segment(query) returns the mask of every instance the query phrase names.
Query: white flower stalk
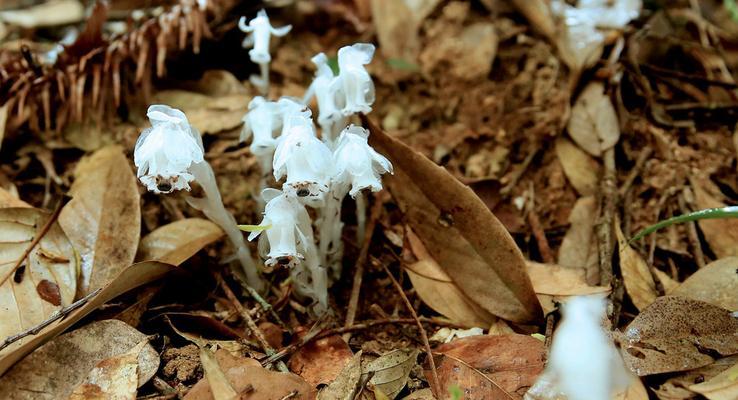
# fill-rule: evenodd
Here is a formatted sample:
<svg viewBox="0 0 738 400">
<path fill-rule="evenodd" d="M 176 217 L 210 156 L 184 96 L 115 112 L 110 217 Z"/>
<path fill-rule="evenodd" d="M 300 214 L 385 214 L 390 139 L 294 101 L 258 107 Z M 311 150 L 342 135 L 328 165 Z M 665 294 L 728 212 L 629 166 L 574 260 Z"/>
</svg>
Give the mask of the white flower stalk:
<svg viewBox="0 0 738 400">
<path fill-rule="evenodd" d="M 545 371 L 526 395 L 525 399 L 610 400 L 613 395 L 627 387 L 630 377 L 620 355 L 600 323 L 605 316 L 605 303 L 603 299 L 595 296 L 581 296 L 570 299 L 563 307 L 564 318 L 554 334 L 548 364 Z"/>
<path fill-rule="evenodd" d="M 243 118 L 243 127 L 240 138 L 241 141 L 245 141 L 254 136 L 250 148 L 251 151 L 257 159 L 261 168 L 260 191 L 266 188 L 268 178 L 272 173 L 272 161 L 277 142 L 274 134 L 279 134 L 282 126 L 282 120 L 280 110 L 280 106 L 275 102 L 266 101 L 262 96 L 255 96 L 249 104 L 249 111 Z M 263 209 L 264 204 L 260 202 L 260 208 Z"/>
<path fill-rule="evenodd" d="M 339 75 L 338 78 L 341 88 L 341 92 L 345 100 L 342 110 L 343 116 L 348 116 L 359 113 L 367 113 L 371 112 L 373 103 L 375 99 L 375 88 L 372 80 L 364 65 L 369 64 L 372 60 L 375 49 L 374 45 L 365 43 L 358 43 L 351 46 L 346 46 L 339 49 L 338 54 Z"/>
<path fill-rule="evenodd" d="M 270 267 L 281 265 L 289 267 L 298 294 L 316 301 L 317 310 L 320 314 L 327 309 L 327 274 L 325 268 L 320 267 L 310 217 L 302 203 L 295 197 L 288 193 L 273 189 L 265 189 L 262 195 L 267 203 L 261 224 L 266 234 L 261 240 L 266 240 L 269 246 L 265 264 Z M 249 236 L 249 240 L 255 239 L 263 231 L 254 231 Z"/>
<path fill-rule="evenodd" d="M 153 127 L 143 130 L 137 141 L 134 152 L 134 164 L 138 167 L 137 176 L 147 189 L 155 193 L 169 193 L 180 190 L 190 190 L 189 184 L 194 178 L 188 170 L 193 163 L 204 162 L 204 149 L 200 135 L 194 128 L 190 126 L 184 113 L 164 105 L 153 105 L 148 108 L 147 115 Z"/>
<path fill-rule="evenodd" d="M 239 25 L 240 30 L 249 34 L 244 40 L 242 44 L 244 48 L 253 47 L 249 52 L 250 60 L 259 65 L 261 74 L 261 77 L 253 76 L 249 79 L 265 96 L 268 92 L 269 86 L 269 64 L 271 60 L 271 56 L 269 50 L 270 39 L 272 35 L 280 37 L 285 35 L 292 29 L 291 25 L 278 28 L 272 27 L 266 11 L 262 9 L 257 14 L 255 18 L 246 23 L 246 18 L 242 16 L 239 21 Z"/>
<path fill-rule="evenodd" d="M 184 113 L 165 105 L 151 105 L 147 113 L 153 127 L 143 131 L 137 142 L 134 152 L 134 161 L 138 169 L 138 177 L 153 193 L 169 193 L 175 190 L 190 190 L 189 182 L 197 181 L 205 193 L 203 198 L 186 198 L 189 204 L 203 213 L 223 229 L 236 250 L 236 254 L 246 275 L 248 284 L 258 290 L 263 287 L 255 264 L 233 217 L 225 208 L 211 167 L 204 158 L 202 141 L 196 129 L 189 124 Z"/>
<path fill-rule="evenodd" d="M 346 123 L 346 117 L 342 114 L 341 110 L 344 106 L 345 99 L 342 95 L 339 81 L 328 64 L 328 57 L 323 53 L 319 53 L 310 60 L 318 67 L 315 76 L 303 99 L 303 104 L 307 104 L 314 95 L 319 109 L 318 122 L 321 128 L 322 138 L 330 148 L 333 146 L 333 142 Z"/>
<path fill-rule="evenodd" d="M 273 161 L 274 176 L 277 181 L 286 176 L 282 190 L 301 198 L 309 205 L 319 205 L 323 200 L 325 194 L 328 190 L 328 186 L 333 170 L 331 159 L 331 153 L 327 146 L 316 137 L 312 120 L 306 119 L 298 115 L 288 122 L 289 130 L 279 138 Z"/>
</svg>

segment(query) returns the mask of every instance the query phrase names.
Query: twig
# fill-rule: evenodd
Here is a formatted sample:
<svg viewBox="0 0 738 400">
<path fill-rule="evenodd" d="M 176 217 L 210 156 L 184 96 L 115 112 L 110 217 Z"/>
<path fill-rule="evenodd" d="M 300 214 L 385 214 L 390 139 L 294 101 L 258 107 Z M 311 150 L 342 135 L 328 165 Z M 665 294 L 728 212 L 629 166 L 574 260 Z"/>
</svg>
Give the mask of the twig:
<svg viewBox="0 0 738 400">
<path fill-rule="evenodd" d="M 539 217 L 535 210 L 535 196 L 531 183 L 531 189 L 529 190 L 527 219 L 534 237 L 535 237 L 539 252 L 544 263 L 554 263 L 555 261 L 550 247 L 544 231 L 541 225 Z"/>
<path fill-rule="evenodd" d="M 416 312 L 411 303 L 403 291 L 402 287 L 383 262 L 379 264 L 390 279 L 404 302 L 416 323 L 420 331 L 421 336 L 428 358 L 431 369 L 433 383 L 432 387 L 433 391 L 437 397 L 441 397 L 441 388 L 434 360 L 433 355 L 427 335 L 427 334 Z"/>
<path fill-rule="evenodd" d="M 351 293 L 344 326 L 346 327 L 353 326 L 357 311 L 360 292 L 363 279 L 364 269 L 367 259 L 368 253 L 376 223 L 382 211 L 385 198 L 382 194 L 375 197 L 375 202 L 372 206 L 364 237 L 357 260 L 355 265 L 354 276 Z M 344 339 L 347 343 L 350 338 L 350 335 L 346 334 Z"/>
<path fill-rule="evenodd" d="M 555 322 L 555 313 L 551 312 L 546 316 L 545 339 L 544 346 L 546 350 L 544 355 L 548 358 L 549 353 L 551 345 Z"/>
<path fill-rule="evenodd" d="M 350 326 L 325 329 L 321 331 L 311 332 L 304 336 L 297 342 L 291 344 L 279 350 L 278 352 L 262 361 L 262 365 L 267 365 L 283 358 L 291 354 L 300 348 L 313 341 L 335 335 L 340 335 L 346 333 L 360 331 L 381 325 L 402 324 L 416 324 L 416 320 L 412 318 L 400 318 L 398 319 L 389 319 L 373 320 L 367 321 Z M 448 321 L 422 317 L 419 318 L 421 322 L 443 326 L 461 328 L 461 326 Z"/>
<path fill-rule="evenodd" d="M 233 273 L 232 275 L 237 279 L 242 288 L 246 290 L 249 294 L 260 306 L 264 312 L 268 312 L 279 326 L 283 329 L 291 334 L 293 333 L 291 328 L 289 328 L 279 316 L 274 309 L 272 305 L 268 302 L 252 287 L 243 279 L 237 274 Z"/>
<path fill-rule="evenodd" d="M 75 310 L 79 308 L 100 292 L 103 288 L 98 288 L 84 297 L 61 309 L 53 313 L 50 317 L 39 324 L 27 330 L 6 338 L 0 346 L 0 351 L 1 351 L 13 343 L 28 336 L 35 335 L 52 323 L 58 320 L 62 319 Z"/>
<path fill-rule="evenodd" d="M 615 288 L 618 283 L 613 273 L 613 267 L 612 263 L 614 247 L 613 232 L 613 225 L 618 193 L 616 186 L 616 176 L 615 153 L 614 148 L 610 148 L 603 153 L 604 167 L 604 173 L 600 188 L 601 215 L 596 227 L 596 232 L 598 240 L 598 247 L 600 278 L 600 284 L 604 286 L 610 286 L 614 289 L 610 297 L 610 312 L 615 308 L 614 303 L 621 301 L 615 297 L 616 292 Z M 610 318 L 616 318 L 615 314 L 611 314 Z"/>
<path fill-rule="evenodd" d="M 635 180 L 641 173 L 643 168 L 653 152 L 653 150 L 650 146 L 646 146 L 646 147 L 642 149 L 637 158 L 635 164 L 619 189 L 618 192 L 621 197 L 625 197 L 632 187 Z"/>
<path fill-rule="evenodd" d="M 518 169 L 512 172 L 510 176 L 509 181 L 500 191 L 500 193 L 503 197 L 507 197 L 512 191 L 515 187 L 520 179 L 528 168 L 531 163 L 542 147 L 535 143 L 535 149 L 530 151 L 527 155 L 523 162 L 519 164 Z"/>
<path fill-rule="evenodd" d="M 0 280 L 0 287 L 4 284 L 10 276 L 12 276 L 18 268 L 22 265 L 24 261 L 35 247 L 45 236 L 58 218 L 62 209 L 71 199 L 71 197 L 64 195 L 61 199 L 59 203 L 40 230 L 36 235 L 22 255 L 17 261 L 13 268 L 9 270 L 7 274 Z"/>
<path fill-rule="evenodd" d="M 243 306 L 232 291 L 227 285 L 223 279 L 221 273 L 215 273 L 216 280 L 221 287 L 228 298 L 231 302 L 254 335 L 267 355 L 268 356 L 275 354 L 275 350 L 271 346 L 266 339 L 263 332 L 258 327 L 247 310 Z M 282 372 L 290 372 L 282 361 L 277 362 L 277 368 Z"/>
</svg>

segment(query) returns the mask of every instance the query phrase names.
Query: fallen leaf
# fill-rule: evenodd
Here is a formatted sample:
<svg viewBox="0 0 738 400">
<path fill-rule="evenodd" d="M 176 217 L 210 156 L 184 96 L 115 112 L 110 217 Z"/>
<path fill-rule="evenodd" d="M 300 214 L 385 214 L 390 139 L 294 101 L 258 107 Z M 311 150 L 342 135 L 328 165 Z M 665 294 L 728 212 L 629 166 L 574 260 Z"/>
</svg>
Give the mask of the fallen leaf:
<svg viewBox="0 0 738 400">
<path fill-rule="evenodd" d="M 166 104 L 185 113 L 190 124 L 194 126 L 201 134 L 211 134 L 239 127 L 242 123 L 242 118 L 248 111 L 249 95 L 244 93 L 211 96 L 200 93 L 182 90 L 162 90 L 153 95 L 152 104 Z"/>
<path fill-rule="evenodd" d="M 695 385 L 689 386 L 689 389 L 706 397 L 710 400 L 733 400 L 738 398 L 738 364 L 734 364 L 733 366 L 727 369 L 718 375 L 704 382 Z"/>
<path fill-rule="evenodd" d="M 12 269 L 27 250 L 50 216 L 48 212 L 32 208 L 0 208 L 0 245 L 3 249 L 0 253 L 0 276 L 4 281 L 0 286 L 0 338 L 4 339 L 34 327 L 48 318 L 62 307 L 72 303 L 77 289 L 78 264 L 74 248 L 57 222 L 53 223 L 48 231 L 30 253 L 16 274 Z M 33 338 L 27 336 L 0 351 L 0 357 L 5 356 L 20 348 Z M 57 257 L 45 257 L 46 253 L 59 255 Z"/>
<path fill-rule="evenodd" d="M 658 298 L 629 324 L 622 337 L 621 352 L 626 365 L 635 373 L 640 376 L 688 370 L 701 367 L 714 362 L 717 357 L 730 355 L 738 353 L 738 319 L 732 316 L 731 312 L 705 302 L 674 296 L 666 296 Z"/>
<path fill-rule="evenodd" d="M 461 389 L 464 400 L 502 400 L 521 399 L 521 397 L 512 395 L 500 387 L 499 384 L 490 378 L 481 371 L 471 366 L 467 363 L 453 356 L 447 355 L 442 355 L 434 358 L 437 369 L 441 394 L 440 395 L 440 400 L 457 400 L 452 391 L 453 386 Z M 427 379 L 430 377 L 427 372 Z"/>
<path fill-rule="evenodd" d="M 64 399 L 70 396 L 77 387 L 82 384 L 90 371 L 103 360 L 122 355 L 144 341 L 143 349 L 137 353 L 136 387 L 140 387 L 154 376 L 159 366 L 159 355 L 148 343 L 146 335 L 120 321 L 114 320 L 104 320 L 89 324 L 51 340 L 26 357 L 0 378 L 0 398 L 10 400 L 33 399 Z"/>
<path fill-rule="evenodd" d="M 214 242 L 223 236 L 223 231 L 219 226 L 208 220 L 197 218 L 189 218 L 170 223 L 154 230 L 142 239 L 138 249 L 137 260 L 153 260 L 175 265 L 179 265 L 191 257 L 206 246 Z"/>
<path fill-rule="evenodd" d="M 696 393 L 688 389 L 692 385 L 710 380 L 729 368 L 738 363 L 738 356 L 734 355 L 716 360 L 715 362 L 706 366 L 676 374 L 675 376 L 670 377 L 663 383 L 653 390 L 660 399 L 675 399 L 683 400 L 696 398 Z"/>
<path fill-rule="evenodd" d="M 625 288 L 633 303 L 638 309 L 642 311 L 654 301 L 658 295 L 656 288 L 655 282 L 647 264 L 637 251 L 630 247 L 627 240 L 624 236 L 620 227 L 620 223 L 616 220 L 614 224 L 614 228 L 618 243 L 619 253 L 620 268 Z"/>
<path fill-rule="evenodd" d="M 0 359 L 0 377 L 17 362 L 45 342 L 58 335 L 88 314 L 110 300 L 132 289 L 160 278 L 169 272 L 175 270 L 174 266 L 156 262 L 141 262 L 133 265 L 126 269 L 96 295 L 79 308 L 69 314 L 65 318 L 51 324 L 43 329 L 37 334 L 28 338 L 28 340 L 22 341 L 22 345 L 7 353 L 2 353 Z M 24 363 L 20 363 L 0 380 L 0 389 L 4 388 L 3 381 L 12 374 L 23 375 L 25 367 L 18 367 Z M 0 390 L 0 398 L 2 398 L 2 390 Z M 14 372 L 17 368 L 21 372 Z"/>
<path fill-rule="evenodd" d="M 564 173 L 571 184 L 578 193 L 583 196 L 595 195 L 600 181 L 601 168 L 598 162 L 568 139 L 561 137 L 556 140 L 555 148 L 557 157 L 563 168 Z"/>
<path fill-rule="evenodd" d="M 363 373 L 362 366 L 362 351 L 358 351 L 346 365 L 342 369 L 334 381 L 330 383 L 318 393 L 317 400 L 339 400 L 354 399 L 356 393 L 358 393 L 360 380 Z"/>
<path fill-rule="evenodd" d="M 368 362 L 363 369 L 363 374 L 371 376 L 369 382 L 377 388 L 389 398 L 394 399 L 405 386 L 409 377 L 410 372 L 417 364 L 418 350 L 398 349 L 389 352 L 372 361 Z"/>
<path fill-rule="evenodd" d="M 79 292 L 82 296 L 109 283 L 116 276 L 133 262 L 140 236 L 141 222 L 140 198 L 136 179 L 121 146 L 108 146 L 97 151 L 87 158 L 82 159 L 75 169 L 75 181 L 70 190 L 73 199 L 65 206 L 59 217 L 59 223 L 69 237 L 81 259 L 81 274 Z"/>
<path fill-rule="evenodd" d="M 738 219 L 730 218 L 725 218 L 721 219 L 703 219 L 698 221 L 698 225 L 711 249 L 718 259 L 733 256 L 738 256 Z M 700 209 L 721 208 L 727 205 L 716 199 L 703 188 L 696 180 L 692 180 L 692 187 L 694 192 L 696 208 Z"/>
<path fill-rule="evenodd" d="M 148 343 L 145 339 L 125 353 L 102 360 L 93 368 L 82 383 L 76 387 L 68 400 L 103 400 L 107 399 L 124 400 L 135 400 L 138 386 L 138 366 L 140 353 Z"/>
<path fill-rule="evenodd" d="M 448 74 L 456 78 L 470 81 L 488 76 L 497 53 L 499 39 L 491 22 L 478 22 L 465 25 L 458 33 L 443 36 L 438 40 L 425 47 L 420 54 L 419 59 L 423 69 L 428 74 L 439 73 Z"/>
<path fill-rule="evenodd" d="M 419 261 L 404 267 L 419 297 L 432 309 L 448 318 L 452 321 L 466 327 L 489 326 L 498 319 L 469 299 L 453 281 L 443 269 L 430 255 L 420 239 L 408 228 L 406 232 L 406 236 L 415 256 Z"/>
<path fill-rule="evenodd" d="M 1 188 L 0 189 L 0 208 L 21 207 L 31 207 L 29 204 L 21 200 L 6 190 Z"/>
<path fill-rule="evenodd" d="M 536 295 L 567 296 L 586 295 L 610 292 L 610 288 L 601 286 L 590 286 L 585 279 L 585 271 L 582 269 L 567 268 L 552 264 L 546 264 L 529 261 L 526 263 L 528 273 L 531 279 Z"/>
<path fill-rule="evenodd" d="M 382 54 L 388 59 L 400 59 L 412 63 L 416 62 L 419 49 L 418 33 L 419 25 L 417 21 L 414 17 L 410 9 L 403 0 L 390 2 L 383 0 L 371 0 L 372 21 L 373 21 Z"/>
<path fill-rule="evenodd" d="M 631 375 L 631 382 L 624 392 L 618 393 L 614 395 L 614 400 L 649 400 L 649 395 L 647 390 L 643 384 L 640 378 L 635 376 Z"/>
<path fill-rule="evenodd" d="M 436 400 L 436 398 L 433 394 L 432 390 L 429 388 L 425 388 L 416 391 L 403 398 L 402 400 Z"/>
<path fill-rule="evenodd" d="M 512 0 L 512 3 L 525 18 L 529 21 L 531 28 L 548 39 L 553 45 L 556 41 L 557 35 L 557 28 L 549 4 L 546 0 Z"/>
<path fill-rule="evenodd" d="M 571 224 L 562 241 L 558 254 L 558 264 L 563 267 L 578 268 L 586 270 L 587 282 L 592 283 L 599 282 L 598 273 L 599 275 L 599 258 L 597 246 L 597 239 L 594 233 L 594 228 L 598 214 L 598 204 L 597 199 L 593 196 L 584 196 L 577 199 L 568 218 L 569 223 Z"/>
<path fill-rule="evenodd" d="M 370 141 L 377 151 L 385 155 L 395 167 L 395 174 L 384 178 L 386 184 L 403 213 L 407 222 L 425 245 L 429 252 L 467 297 L 473 300 L 488 312 L 514 322 L 529 322 L 541 319 L 541 310 L 525 268 L 525 260 L 510 234 L 469 187 L 460 182 L 444 169 L 400 141 L 389 136 L 368 119 L 364 117 L 364 122 L 371 129 Z"/>
<path fill-rule="evenodd" d="M 573 140 L 584 150 L 593 156 L 598 157 L 606 150 L 613 147 L 618 142 L 620 135 L 619 122 L 613 105 L 610 99 L 604 92 L 604 85 L 600 82 L 595 81 L 586 86 L 574 104 L 568 124 L 568 131 Z"/>
<path fill-rule="evenodd" d="M 56 0 L 40 3 L 28 8 L 0 12 L 0 19 L 5 23 L 19 26 L 26 29 L 48 27 L 64 25 L 81 21 L 84 17 L 84 6 L 79 0 Z"/>
<path fill-rule="evenodd" d="M 481 398 L 521 399 L 530 386 L 534 383 L 538 375 L 543 371 L 545 350 L 543 342 L 528 335 L 506 334 L 491 336 L 475 336 L 459 339 L 437 347 L 434 352 L 455 358 L 443 360 L 447 365 L 438 367 L 440 380 L 449 384 L 458 383 L 463 391 L 469 395 L 468 399 Z M 480 371 L 486 378 L 479 377 L 477 372 L 468 370 L 471 368 Z M 461 361 L 467 365 L 461 365 L 457 360 Z M 474 385 L 466 386 L 469 382 Z M 453 367 L 459 367 L 458 371 Z M 442 384 L 442 388 L 448 387 Z"/>
<path fill-rule="evenodd" d="M 8 116 L 8 109 L 9 103 L 7 102 L 0 107 L 0 149 L 1 149 L 5 134 Z M 0 28 L 0 29 L 1 32 L 4 29 Z M 0 199 L 3 197 L 0 194 Z M 0 191 L 4 191 L 1 188 Z M 0 204 L 2 203 L 1 199 Z"/>
<path fill-rule="evenodd" d="M 200 360 L 203 367 L 205 378 L 207 380 L 212 396 L 216 400 L 234 400 L 239 396 L 229 382 L 217 361 L 211 351 L 205 348 L 200 348 Z"/>
<path fill-rule="evenodd" d="M 290 359 L 288 365 L 291 371 L 299 375 L 310 384 L 315 387 L 322 384 L 328 384 L 334 381 L 341 372 L 345 366 L 349 364 L 353 358 L 353 354 L 347 343 L 338 334 L 320 339 L 312 341 L 298 350 Z"/>
<path fill-rule="evenodd" d="M 669 293 L 673 295 L 685 297 L 710 303 L 717 306 L 730 310 L 738 310 L 738 257 L 727 257 L 712 262 L 694 273 L 676 288 Z"/>
</svg>

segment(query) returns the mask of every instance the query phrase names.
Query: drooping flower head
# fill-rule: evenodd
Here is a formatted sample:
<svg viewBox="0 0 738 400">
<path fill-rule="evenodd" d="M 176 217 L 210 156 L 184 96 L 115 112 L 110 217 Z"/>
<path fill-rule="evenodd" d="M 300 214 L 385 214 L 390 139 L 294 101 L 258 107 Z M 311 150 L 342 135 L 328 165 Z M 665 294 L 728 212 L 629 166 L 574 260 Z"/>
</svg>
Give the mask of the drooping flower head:
<svg viewBox="0 0 738 400">
<path fill-rule="evenodd" d="M 278 110 L 281 120 L 281 124 L 282 128 L 281 135 L 285 136 L 290 132 L 293 125 L 308 125 L 312 126 L 312 111 L 306 106 L 296 99 L 282 96 L 277 102 Z"/>
<path fill-rule="evenodd" d="M 381 175 L 388 172 L 393 173 L 392 164 L 383 156 L 375 151 L 368 143 L 369 131 L 353 124 L 342 131 L 333 154 L 333 159 L 336 170 L 335 181 L 350 183 L 351 187 L 350 194 L 353 198 L 362 189 L 368 188 L 374 192 L 382 190 Z"/>
<path fill-rule="evenodd" d="M 245 48 L 253 46 L 249 53 L 250 58 L 252 62 L 259 64 L 269 63 L 271 59 L 269 50 L 270 36 L 273 35 L 280 37 L 286 35 L 291 29 L 291 24 L 280 28 L 275 28 L 271 26 L 269 18 L 265 10 L 261 9 L 257 14 L 257 16 L 246 24 L 246 18 L 242 16 L 239 22 L 239 26 L 240 30 L 250 34 L 244 39 L 243 46 Z"/>
<path fill-rule="evenodd" d="M 277 103 L 268 101 L 260 96 L 255 96 L 249 104 L 249 111 L 243 118 L 244 126 L 239 140 L 244 141 L 253 135 L 253 140 L 250 148 L 253 154 L 258 155 L 264 155 L 271 154 L 274 150 L 276 146 L 276 140 L 274 136 L 281 129 L 282 123 L 280 108 Z"/>
<path fill-rule="evenodd" d="M 134 163 L 138 169 L 137 175 L 142 183 L 151 191 L 155 193 L 168 193 L 179 190 L 190 190 L 189 184 L 194 178 L 189 169 L 193 163 L 199 163 L 204 161 L 204 150 L 201 137 L 198 131 L 189 124 L 185 114 L 181 111 L 165 105 L 153 105 L 148 108 L 147 114 L 152 126 L 142 132 L 137 141 L 134 152 Z"/>
<path fill-rule="evenodd" d="M 375 99 L 375 89 L 371 77 L 364 66 L 371 62 L 375 49 L 375 45 L 364 43 L 358 43 L 351 46 L 346 46 L 339 49 L 337 53 L 339 69 L 339 74 L 338 79 L 342 89 L 342 93 L 345 98 L 345 103 L 342 111 L 345 116 L 358 113 L 369 113 L 372 109 L 371 107 Z"/>
<path fill-rule="evenodd" d="M 310 202 L 321 201 L 328 188 L 333 169 L 330 151 L 326 145 L 316 137 L 315 130 L 312 120 L 304 119 L 302 115 L 296 115 L 288 123 L 290 129 L 279 138 L 273 161 L 274 177 L 279 181 L 283 176 L 287 176 L 283 189 L 287 192 Z"/>
<path fill-rule="evenodd" d="M 302 102 L 306 104 L 314 94 L 319 108 L 318 122 L 321 126 L 324 136 L 328 135 L 332 135 L 333 125 L 344 117 L 340 111 L 344 106 L 345 98 L 342 94 L 339 79 L 334 74 L 331 68 L 328 64 L 328 57 L 323 53 L 319 53 L 310 60 L 316 65 L 317 69 L 315 77 L 308 90 Z"/>
</svg>

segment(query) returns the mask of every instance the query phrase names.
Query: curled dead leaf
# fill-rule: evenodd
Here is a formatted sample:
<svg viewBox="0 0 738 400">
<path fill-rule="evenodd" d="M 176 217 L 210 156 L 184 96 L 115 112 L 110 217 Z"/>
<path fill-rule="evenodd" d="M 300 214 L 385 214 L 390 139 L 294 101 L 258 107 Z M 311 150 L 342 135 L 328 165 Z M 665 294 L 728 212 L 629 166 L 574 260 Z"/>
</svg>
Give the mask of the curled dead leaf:
<svg viewBox="0 0 738 400">
<path fill-rule="evenodd" d="M 738 219 L 730 218 L 723 218 L 721 219 L 704 219 L 698 221 L 698 225 L 711 249 L 718 258 L 723 258 L 733 256 L 738 256 Z M 694 191 L 695 203 L 698 209 L 721 208 L 727 205 L 716 199 L 709 193 L 705 190 L 703 186 L 694 179 L 692 181 L 692 187 Z"/>
<path fill-rule="evenodd" d="M 738 310 L 738 257 L 728 257 L 714 261 L 698 270 L 673 290 L 669 293 L 676 296 L 681 296 L 707 302 L 729 310 Z"/>
<path fill-rule="evenodd" d="M 372 361 L 368 362 L 363 368 L 363 374 L 367 374 L 371 377 L 368 382 L 378 389 L 390 399 L 394 399 L 406 385 L 411 371 L 417 364 L 418 350 L 397 349 L 389 352 Z"/>
<path fill-rule="evenodd" d="M 619 247 L 619 251 L 620 267 L 624 285 L 628 294 L 636 307 L 640 310 L 644 309 L 654 301 L 658 295 L 656 288 L 655 282 L 648 266 L 643 258 L 628 244 L 628 240 L 624 237 L 618 220 L 614 225 L 615 232 Z"/>
<path fill-rule="evenodd" d="M 588 196 L 596 194 L 600 179 L 600 167 L 599 163 L 569 140 L 563 137 L 556 140 L 555 148 L 557 157 L 563 168 L 565 174 L 570 183 L 579 194 L 583 196 Z"/>
</svg>

